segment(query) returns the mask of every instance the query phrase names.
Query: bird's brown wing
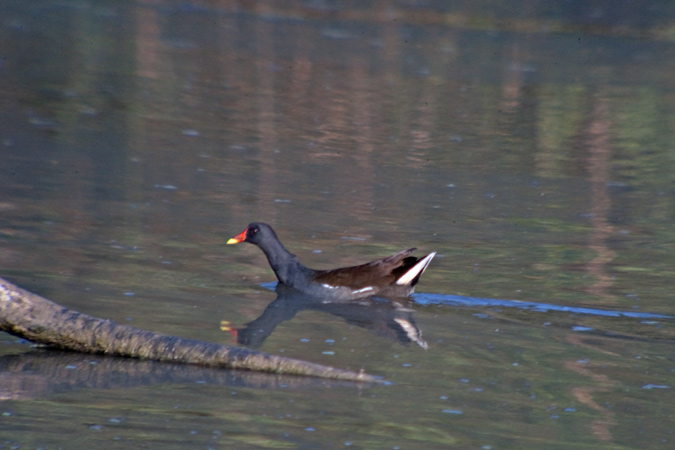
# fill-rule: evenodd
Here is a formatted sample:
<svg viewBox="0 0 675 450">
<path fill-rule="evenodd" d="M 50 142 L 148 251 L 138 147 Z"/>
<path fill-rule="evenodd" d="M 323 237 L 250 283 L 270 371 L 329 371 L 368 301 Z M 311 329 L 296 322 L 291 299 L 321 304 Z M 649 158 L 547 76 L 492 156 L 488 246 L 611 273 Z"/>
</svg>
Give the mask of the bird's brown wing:
<svg viewBox="0 0 675 450">
<path fill-rule="evenodd" d="M 324 271 L 316 271 L 314 277 L 314 281 L 331 286 L 346 286 L 356 290 L 370 286 L 381 289 L 391 285 L 417 261 L 417 258 L 408 256 L 416 249 L 411 248 L 396 253 L 393 255 L 366 263 L 358 266 L 347 267 Z"/>
</svg>

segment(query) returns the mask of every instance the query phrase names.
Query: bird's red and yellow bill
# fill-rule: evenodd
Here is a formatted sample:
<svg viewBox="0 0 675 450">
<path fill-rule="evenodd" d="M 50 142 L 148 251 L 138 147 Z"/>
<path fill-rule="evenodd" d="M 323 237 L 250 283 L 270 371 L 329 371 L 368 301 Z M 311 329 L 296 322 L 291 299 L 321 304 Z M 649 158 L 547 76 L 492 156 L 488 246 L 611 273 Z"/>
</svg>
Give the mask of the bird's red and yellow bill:
<svg viewBox="0 0 675 450">
<path fill-rule="evenodd" d="M 241 233 L 229 239 L 226 243 L 227 244 L 236 244 L 245 241 L 248 228 Z"/>
</svg>

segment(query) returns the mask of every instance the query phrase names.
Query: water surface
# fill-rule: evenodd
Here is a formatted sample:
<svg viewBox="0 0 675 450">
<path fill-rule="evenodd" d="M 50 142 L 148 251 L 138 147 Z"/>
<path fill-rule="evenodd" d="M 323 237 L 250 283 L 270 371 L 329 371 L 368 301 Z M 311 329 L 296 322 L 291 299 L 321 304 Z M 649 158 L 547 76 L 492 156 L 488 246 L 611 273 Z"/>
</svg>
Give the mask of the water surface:
<svg viewBox="0 0 675 450">
<path fill-rule="evenodd" d="M 277 295 L 265 284 L 275 280 L 261 252 L 251 245 L 225 246 L 224 242 L 254 220 L 271 223 L 285 244 L 310 267 L 326 268 L 363 262 L 415 245 L 421 252 L 438 251 L 410 305 L 368 305 L 365 310 L 294 305 L 288 317 L 273 317 L 274 330 L 247 343 L 264 351 L 382 376 L 392 384 L 372 386 L 209 371 L 142 362 L 36 352 L 7 334 L 1 337 L 0 365 L 3 371 L 0 443 L 14 448 L 483 448 L 667 448 L 673 441 L 675 358 L 672 293 L 674 259 L 673 9 L 669 2 L 650 2 L 650 7 L 631 10 L 579 2 L 508 1 L 497 10 L 487 3 L 417 6 L 387 2 L 366 6 L 297 3 L 49 2 L 3 2 L 0 32 L 0 131 L 3 161 L 0 165 L 0 273 L 17 284 L 81 312 L 159 332 L 216 342 L 233 343 L 220 322 L 242 329 L 264 316 Z M 389 325 L 407 320 L 422 335 L 406 340 Z"/>
</svg>

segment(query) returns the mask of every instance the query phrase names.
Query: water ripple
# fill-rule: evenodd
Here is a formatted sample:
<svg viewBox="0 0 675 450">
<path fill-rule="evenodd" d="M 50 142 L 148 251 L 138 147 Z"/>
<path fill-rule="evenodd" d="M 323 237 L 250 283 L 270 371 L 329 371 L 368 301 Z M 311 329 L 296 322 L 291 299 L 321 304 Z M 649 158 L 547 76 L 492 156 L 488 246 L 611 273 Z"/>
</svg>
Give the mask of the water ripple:
<svg viewBox="0 0 675 450">
<path fill-rule="evenodd" d="M 496 299 L 478 298 L 454 295 L 436 294 L 418 293 L 413 295 L 415 302 L 420 305 L 437 305 L 441 304 L 445 305 L 474 307 L 478 306 L 501 307 L 525 309 L 541 312 L 549 312 L 554 311 L 588 315 L 611 317 L 627 317 L 645 319 L 673 319 L 675 316 L 651 313 L 646 313 L 631 311 L 607 310 L 594 308 L 569 306 L 525 301 Z"/>
</svg>

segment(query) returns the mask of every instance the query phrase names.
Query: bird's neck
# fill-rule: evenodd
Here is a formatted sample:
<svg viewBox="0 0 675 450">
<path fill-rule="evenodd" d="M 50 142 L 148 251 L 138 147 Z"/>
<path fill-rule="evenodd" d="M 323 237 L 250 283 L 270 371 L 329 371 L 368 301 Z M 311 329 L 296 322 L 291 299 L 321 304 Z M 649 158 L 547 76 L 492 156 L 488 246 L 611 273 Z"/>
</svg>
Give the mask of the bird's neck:
<svg viewBox="0 0 675 450">
<path fill-rule="evenodd" d="M 262 249 L 266 256 L 270 265 L 281 283 L 293 286 L 295 284 L 293 276 L 310 270 L 300 263 L 295 255 L 290 253 L 280 242 L 276 241 L 268 244 Z"/>
</svg>

